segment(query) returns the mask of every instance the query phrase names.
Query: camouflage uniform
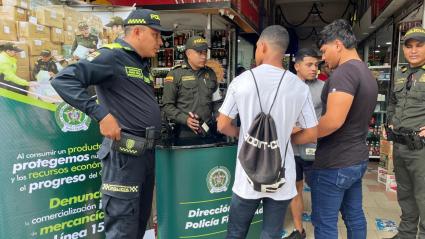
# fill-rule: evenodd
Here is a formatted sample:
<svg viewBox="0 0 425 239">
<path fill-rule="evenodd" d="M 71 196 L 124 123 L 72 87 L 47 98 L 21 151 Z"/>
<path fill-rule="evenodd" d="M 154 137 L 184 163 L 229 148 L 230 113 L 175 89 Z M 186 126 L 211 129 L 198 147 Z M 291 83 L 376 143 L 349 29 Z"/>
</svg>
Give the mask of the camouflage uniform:
<svg viewBox="0 0 425 239">
<path fill-rule="evenodd" d="M 399 233 L 393 238 L 412 239 L 416 239 L 419 225 L 419 238 L 425 238 L 425 146 L 421 149 L 417 148 L 413 149 L 408 147 L 408 143 L 402 141 L 394 138 L 394 147 L 393 151 L 394 157 L 394 168 L 397 184 L 397 198 L 402 212 L 400 224 L 398 229 Z M 389 103 L 388 114 L 389 124 L 393 126 L 395 133 L 405 130 L 418 132 L 425 124 L 425 66 L 413 68 L 409 66 L 404 66 L 396 72 L 394 80 L 394 85 Z M 418 39 L 425 39 L 425 30 L 418 29 L 423 33 L 423 38 Z M 404 38 L 409 35 L 409 30 Z"/>
</svg>

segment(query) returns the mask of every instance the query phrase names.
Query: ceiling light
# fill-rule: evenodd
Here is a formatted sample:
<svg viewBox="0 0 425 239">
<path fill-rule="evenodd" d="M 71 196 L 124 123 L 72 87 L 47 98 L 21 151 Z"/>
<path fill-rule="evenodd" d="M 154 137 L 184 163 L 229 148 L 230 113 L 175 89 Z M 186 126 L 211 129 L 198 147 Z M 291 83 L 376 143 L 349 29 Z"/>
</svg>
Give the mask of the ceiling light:
<svg viewBox="0 0 425 239">
<path fill-rule="evenodd" d="M 363 35 L 368 35 L 370 33 L 366 32 L 363 32 Z"/>
<path fill-rule="evenodd" d="M 376 50 L 373 52 L 378 53 L 380 52 L 380 50 Z"/>
<path fill-rule="evenodd" d="M 377 28 L 373 25 L 369 26 L 370 30 L 371 29 Z"/>
<path fill-rule="evenodd" d="M 382 46 L 378 45 L 378 49 L 379 48 Z"/>
<path fill-rule="evenodd" d="M 389 45 L 393 44 L 391 43 L 393 42 L 387 42 L 384 44 Z"/>
</svg>

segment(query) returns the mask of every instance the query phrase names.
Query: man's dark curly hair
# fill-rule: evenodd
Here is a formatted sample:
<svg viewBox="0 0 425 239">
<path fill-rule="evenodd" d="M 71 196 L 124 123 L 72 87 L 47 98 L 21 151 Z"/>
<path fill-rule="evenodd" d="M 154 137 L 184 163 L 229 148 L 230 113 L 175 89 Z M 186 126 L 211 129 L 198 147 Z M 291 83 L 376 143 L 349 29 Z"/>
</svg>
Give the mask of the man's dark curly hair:
<svg viewBox="0 0 425 239">
<path fill-rule="evenodd" d="M 323 45 L 338 39 L 339 40 L 340 40 L 347 49 L 352 49 L 356 47 L 357 43 L 357 41 L 352 29 L 352 28 L 346 20 L 342 19 L 337 19 L 330 24 L 324 27 L 324 29 L 320 32 L 319 36 L 318 45 L 319 49 Z"/>
</svg>

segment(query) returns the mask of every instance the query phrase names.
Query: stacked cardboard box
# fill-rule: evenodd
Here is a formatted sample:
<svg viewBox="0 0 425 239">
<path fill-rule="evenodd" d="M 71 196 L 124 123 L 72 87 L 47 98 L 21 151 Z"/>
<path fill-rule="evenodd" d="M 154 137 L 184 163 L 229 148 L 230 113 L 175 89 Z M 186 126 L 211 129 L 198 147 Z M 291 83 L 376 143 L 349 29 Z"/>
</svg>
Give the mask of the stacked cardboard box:
<svg viewBox="0 0 425 239">
<path fill-rule="evenodd" d="M 19 40 L 26 40 L 37 39 L 41 40 L 50 41 L 51 39 L 51 31 L 49 27 L 37 24 L 34 24 L 30 22 L 19 22 L 17 23 L 18 29 L 18 36 Z"/>
<path fill-rule="evenodd" d="M 25 9 L 28 9 L 29 7 L 29 1 L 27 0 L 0 0 L 0 5 L 5 6 L 13 6 Z"/>
<path fill-rule="evenodd" d="M 2 19 L 6 19 L 16 21 L 27 21 L 28 19 L 28 15 L 27 10 L 18 7 L 10 6 L 0 6 L 0 18 Z"/>
<path fill-rule="evenodd" d="M 36 14 L 37 21 L 42 25 L 48 26 L 50 27 L 63 28 L 63 18 L 64 16 L 60 13 L 58 13 L 52 9 L 51 9 L 47 7 L 38 7 L 35 12 Z"/>
<path fill-rule="evenodd" d="M 75 38 L 75 36 L 78 32 L 78 23 L 81 21 L 86 21 L 92 29 L 96 29 L 99 34 L 102 30 L 103 26 L 100 18 L 89 13 L 81 13 L 67 6 L 60 5 L 40 6 L 29 9 L 29 0 L 0 0 L 0 42 L 9 41 L 13 42 L 24 50 L 18 57 L 18 67 L 17 74 L 23 78 L 30 80 L 31 71 L 35 63 L 39 58 L 42 50 L 50 50 L 53 55 L 63 55 L 70 56 L 70 50 Z"/>
<path fill-rule="evenodd" d="M 388 174 L 394 174 L 394 169 L 393 150 L 393 143 L 392 141 L 384 140 L 381 139 L 380 142 L 380 166 L 384 168 L 388 171 Z"/>
<path fill-rule="evenodd" d="M 15 41 L 17 40 L 17 36 L 16 25 L 15 21 L 6 19 L 2 19 L 0 22 L 0 40 Z"/>
<path fill-rule="evenodd" d="M 51 41 L 54 43 L 64 43 L 64 33 L 63 29 L 52 27 L 51 30 Z"/>
</svg>

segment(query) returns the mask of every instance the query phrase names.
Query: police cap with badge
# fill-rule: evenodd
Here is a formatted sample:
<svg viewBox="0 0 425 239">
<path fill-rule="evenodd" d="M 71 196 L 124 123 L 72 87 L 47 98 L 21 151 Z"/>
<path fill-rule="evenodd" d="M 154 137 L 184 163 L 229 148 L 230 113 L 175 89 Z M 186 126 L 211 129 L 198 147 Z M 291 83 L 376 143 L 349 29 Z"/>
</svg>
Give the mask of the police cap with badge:
<svg viewBox="0 0 425 239">
<path fill-rule="evenodd" d="M 42 50 L 40 54 L 41 56 L 46 57 L 47 57 L 51 56 L 51 51 L 49 50 Z"/>
<path fill-rule="evenodd" d="M 187 40 L 185 47 L 186 51 L 188 49 L 192 49 L 198 51 L 198 52 L 205 51 L 208 49 L 208 44 L 206 40 L 203 37 L 199 36 L 193 36 Z"/>
<path fill-rule="evenodd" d="M 421 27 L 414 27 L 407 31 L 403 38 L 404 44 L 406 44 L 408 40 L 414 39 L 418 41 L 423 42 L 425 41 L 425 29 Z"/>
<path fill-rule="evenodd" d="M 161 32 L 170 32 L 170 30 L 160 25 L 160 17 L 158 13 L 152 10 L 148 9 L 137 9 L 132 11 L 129 15 L 124 21 L 124 26 L 137 25 L 144 25 Z"/>
<path fill-rule="evenodd" d="M 115 16 L 116 17 L 112 17 L 109 23 L 104 26 L 110 27 L 115 26 L 122 26 L 124 25 L 124 21 L 121 17 Z"/>
<path fill-rule="evenodd" d="M 12 43 L 4 43 L 4 44 L 0 46 L 0 51 L 6 51 L 6 50 L 18 52 L 22 52 L 23 50 L 21 49 L 16 45 Z"/>
</svg>

